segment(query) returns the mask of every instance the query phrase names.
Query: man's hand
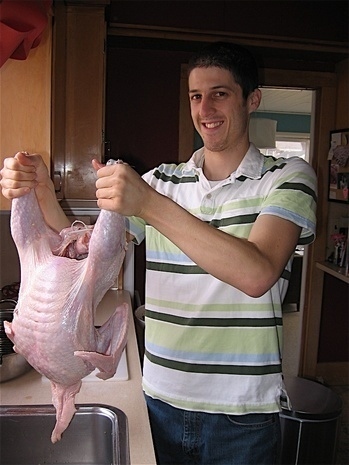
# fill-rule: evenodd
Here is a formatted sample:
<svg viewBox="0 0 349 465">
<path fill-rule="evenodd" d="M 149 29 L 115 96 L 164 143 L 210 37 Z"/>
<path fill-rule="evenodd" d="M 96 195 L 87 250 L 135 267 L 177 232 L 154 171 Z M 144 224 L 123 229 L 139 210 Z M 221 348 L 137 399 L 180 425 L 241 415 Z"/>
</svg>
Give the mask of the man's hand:
<svg viewBox="0 0 349 465">
<path fill-rule="evenodd" d="M 15 156 L 4 160 L 4 166 L 0 172 L 1 176 L 0 184 L 2 188 L 2 194 L 9 199 L 20 197 L 26 194 L 32 189 L 36 189 L 36 192 L 39 199 L 43 195 L 50 181 L 48 170 L 40 154 L 29 154 L 26 152 L 18 152 Z"/>
<path fill-rule="evenodd" d="M 97 170 L 96 193 L 97 201 L 99 208 L 115 211 L 125 216 L 133 216 L 143 217 L 147 205 L 150 200 L 151 195 L 157 193 L 138 175 L 139 174 L 126 163 L 118 163 L 104 166 L 95 160 L 93 160 L 93 167 Z"/>
<path fill-rule="evenodd" d="M 3 195 L 10 200 L 28 194 L 31 189 L 35 189 L 35 193 L 46 223 L 53 229 L 59 232 L 64 228 L 70 226 L 70 222 L 60 207 L 56 197 L 54 187 L 47 168 L 41 155 L 37 154 L 29 154 L 26 152 L 18 152 L 15 156 L 4 160 L 4 166 L 0 172 L 1 176 L 0 184 L 2 188 Z"/>
</svg>

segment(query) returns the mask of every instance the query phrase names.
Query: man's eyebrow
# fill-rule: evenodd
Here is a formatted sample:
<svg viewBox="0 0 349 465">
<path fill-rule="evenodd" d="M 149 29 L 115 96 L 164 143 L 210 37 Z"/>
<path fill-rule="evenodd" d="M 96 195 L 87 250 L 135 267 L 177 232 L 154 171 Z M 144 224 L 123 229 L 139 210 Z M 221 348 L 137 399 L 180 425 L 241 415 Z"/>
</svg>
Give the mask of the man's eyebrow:
<svg viewBox="0 0 349 465">
<path fill-rule="evenodd" d="M 208 90 L 213 90 L 224 89 L 229 90 L 230 88 L 229 86 L 223 85 L 217 85 L 212 87 Z M 189 89 L 189 93 L 200 93 L 200 90 L 198 89 Z"/>
</svg>

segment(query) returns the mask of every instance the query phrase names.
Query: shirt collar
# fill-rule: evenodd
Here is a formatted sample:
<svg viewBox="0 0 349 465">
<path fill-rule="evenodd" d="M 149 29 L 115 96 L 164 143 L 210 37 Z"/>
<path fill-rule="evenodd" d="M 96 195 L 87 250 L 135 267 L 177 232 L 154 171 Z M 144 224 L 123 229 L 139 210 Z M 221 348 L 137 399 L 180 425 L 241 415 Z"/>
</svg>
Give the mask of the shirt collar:
<svg viewBox="0 0 349 465">
<path fill-rule="evenodd" d="M 199 171 L 197 170 L 202 171 L 202 169 L 204 161 L 204 146 L 193 153 L 192 157 L 186 162 L 184 167 L 183 170 L 184 172 Z"/>
<path fill-rule="evenodd" d="M 241 176 L 247 177 L 253 179 L 257 179 L 261 177 L 262 173 L 263 164 L 264 164 L 263 156 L 260 151 L 256 148 L 254 144 L 250 143 L 249 148 L 240 164 L 234 174 L 233 172 L 231 178 L 235 179 Z M 184 166 L 184 172 L 192 172 L 193 170 L 198 172 L 202 172 L 202 170 L 204 159 L 204 146 L 195 152 L 194 152 L 192 156 Z"/>
</svg>

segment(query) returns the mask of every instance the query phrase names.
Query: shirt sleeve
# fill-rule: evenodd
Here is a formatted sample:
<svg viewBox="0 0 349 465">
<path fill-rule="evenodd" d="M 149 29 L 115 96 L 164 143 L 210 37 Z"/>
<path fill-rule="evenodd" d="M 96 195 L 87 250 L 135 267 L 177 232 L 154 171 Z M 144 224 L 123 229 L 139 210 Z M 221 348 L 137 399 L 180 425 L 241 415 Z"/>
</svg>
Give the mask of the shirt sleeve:
<svg viewBox="0 0 349 465">
<path fill-rule="evenodd" d="M 133 242 L 137 245 L 138 245 L 144 240 L 145 236 L 145 222 L 141 219 L 137 217 L 133 216 L 131 217 L 126 217 L 125 221 L 126 227 L 126 231 L 130 233 L 133 237 Z"/>
<path fill-rule="evenodd" d="M 312 167 L 305 161 L 297 156 L 286 160 L 285 166 L 273 178 L 271 187 L 268 195 L 265 199 L 262 206 L 261 214 L 271 214 L 291 221 L 302 228 L 299 241 L 299 245 L 304 245 L 309 244 L 314 241 L 316 232 L 316 214 L 317 192 L 317 181 L 315 173 Z"/>
</svg>

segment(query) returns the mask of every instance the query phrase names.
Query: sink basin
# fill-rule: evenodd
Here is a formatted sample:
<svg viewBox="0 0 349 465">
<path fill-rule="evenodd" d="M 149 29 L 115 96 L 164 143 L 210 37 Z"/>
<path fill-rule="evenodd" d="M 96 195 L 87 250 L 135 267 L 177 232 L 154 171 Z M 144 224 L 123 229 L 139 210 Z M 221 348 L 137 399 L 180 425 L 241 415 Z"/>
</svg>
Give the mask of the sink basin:
<svg viewBox="0 0 349 465">
<path fill-rule="evenodd" d="M 76 405 L 77 411 L 71 423 L 62 436 L 62 440 L 54 444 L 51 443 L 51 435 L 55 422 L 55 408 L 51 405 L 11 406 L 0 406 L 0 463 L 8 465 L 51 465 L 55 464 L 94 465 L 126 465 L 130 464 L 129 455 L 127 416 L 121 410 L 107 405 L 92 404 L 90 405 Z"/>
</svg>

